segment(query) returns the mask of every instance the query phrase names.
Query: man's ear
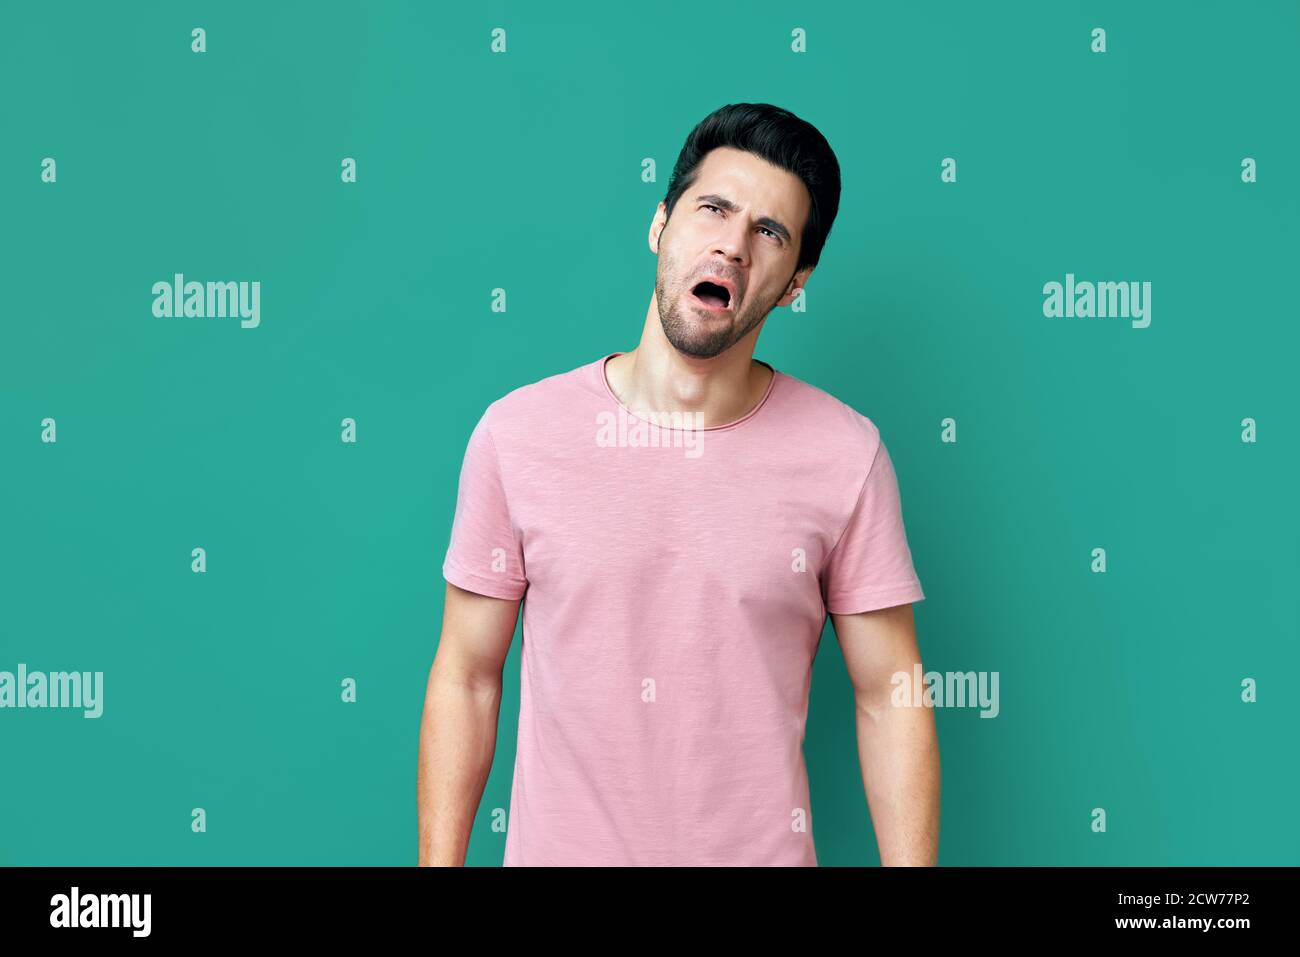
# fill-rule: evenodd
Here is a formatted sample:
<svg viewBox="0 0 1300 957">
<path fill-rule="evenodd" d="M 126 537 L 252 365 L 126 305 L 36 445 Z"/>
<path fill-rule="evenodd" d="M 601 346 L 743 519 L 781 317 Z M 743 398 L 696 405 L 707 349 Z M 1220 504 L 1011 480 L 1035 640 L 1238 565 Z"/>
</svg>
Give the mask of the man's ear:
<svg viewBox="0 0 1300 957">
<path fill-rule="evenodd" d="M 666 226 L 667 217 L 665 204 L 661 201 L 658 205 L 656 212 L 651 224 L 648 236 L 648 244 L 652 252 L 658 255 L 659 251 L 659 241 L 663 230 Z"/>
<path fill-rule="evenodd" d="M 774 306 L 785 306 L 790 304 L 797 295 L 799 290 L 805 286 L 810 276 L 816 267 L 811 266 L 794 274 L 783 296 L 776 302 Z"/>
</svg>

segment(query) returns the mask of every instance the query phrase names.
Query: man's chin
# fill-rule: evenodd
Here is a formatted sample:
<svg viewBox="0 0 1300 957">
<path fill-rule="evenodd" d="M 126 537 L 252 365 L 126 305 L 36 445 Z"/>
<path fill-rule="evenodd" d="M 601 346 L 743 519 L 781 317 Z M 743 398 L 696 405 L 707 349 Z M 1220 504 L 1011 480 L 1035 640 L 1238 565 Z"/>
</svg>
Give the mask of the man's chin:
<svg viewBox="0 0 1300 957">
<path fill-rule="evenodd" d="M 684 337 L 668 335 L 667 337 L 671 345 L 681 353 L 690 357 L 703 359 L 712 358 L 720 354 L 733 344 L 732 340 L 728 339 L 720 341 L 713 339 L 702 340 L 694 337 Z"/>
<path fill-rule="evenodd" d="M 710 313 L 706 310 L 687 304 L 683 310 L 675 311 L 669 319 L 661 318 L 661 326 L 670 344 L 681 353 L 696 358 L 711 358 L 720 354 L 734 344 L 738 337 L 734 335 L 734 317 L 727 314 Z"/>
</svg>

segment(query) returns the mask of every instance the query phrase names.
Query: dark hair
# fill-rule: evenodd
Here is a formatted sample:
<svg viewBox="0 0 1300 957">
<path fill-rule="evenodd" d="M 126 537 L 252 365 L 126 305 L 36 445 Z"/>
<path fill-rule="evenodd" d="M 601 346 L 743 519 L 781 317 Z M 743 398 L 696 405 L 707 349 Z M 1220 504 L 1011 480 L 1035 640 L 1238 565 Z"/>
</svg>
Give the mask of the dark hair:
<svg viewBox="0 0 1300 957">
<path fill-rule="evenodd" d="M 838 210 L 841 187 L 839 163 L 827 140 L 815 127 L 784 109 L 768 104 L 739 103 L 723 106 L 700 121 L 689 134 L 675 164 L 664 201 L 669 219 L 679 198 L 695 182 L 700 164 L 711 150 L 726 146 L 750 152 L 798 176 L 811 196 L 810 212 L 801 237 L 799 260 L 795 272 L 819 262 L 821 252 Z"/>
</svg>

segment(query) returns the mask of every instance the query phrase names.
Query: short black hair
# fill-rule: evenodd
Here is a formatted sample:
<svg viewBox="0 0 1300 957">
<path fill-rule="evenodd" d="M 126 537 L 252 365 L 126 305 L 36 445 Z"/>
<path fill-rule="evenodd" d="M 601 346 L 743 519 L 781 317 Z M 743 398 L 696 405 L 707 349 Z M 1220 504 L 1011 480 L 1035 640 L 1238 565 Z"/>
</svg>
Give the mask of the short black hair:
<svg viewBox="0 0 1300 957">
<path fill-rule="evenodd" d="M 664 201 L 669 219 L 678 200 L 697 178 L 699 166 L 710 151 L 719 147 L 729 147 L 753 153 L 799 177 L 811 195 L 810 212 L 802 233 L 796 273 L 807 266 L 816 266 L 838 210 L 841 182 L 838 160 L 826 139 L 814 126 L 784 109 L 768 104 L 739 103 L 723 106 L 700 121 L 689 134 L 675 164 Z"/>
</svg>

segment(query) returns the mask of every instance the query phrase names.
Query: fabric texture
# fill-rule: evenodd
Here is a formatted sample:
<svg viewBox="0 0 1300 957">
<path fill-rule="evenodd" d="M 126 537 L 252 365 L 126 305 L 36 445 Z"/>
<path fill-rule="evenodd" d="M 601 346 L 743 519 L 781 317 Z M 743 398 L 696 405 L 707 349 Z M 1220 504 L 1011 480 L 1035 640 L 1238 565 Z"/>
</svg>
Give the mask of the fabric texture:
<svg viewBox="0 0 1300 957">
<path fill-rule="evenodd" d="M 867 417 L 814 386 L 776 370 L 763 400 L 738 421 L 701 431 L 668 417 L 652 422 L 632 416 L 609 388 L 604 365 L 614 354 L 514 390 L 487 407 L 468 440 L 443 575 L 469 592 L 523 601 L 520 714 L 504 860 L 505 866 L 817 865 L 803 744 L 812 667 L 828 613 L 849 614 L 924 600 L 905 533 L 897 476 L 878 430 Z"/>
</svg>

